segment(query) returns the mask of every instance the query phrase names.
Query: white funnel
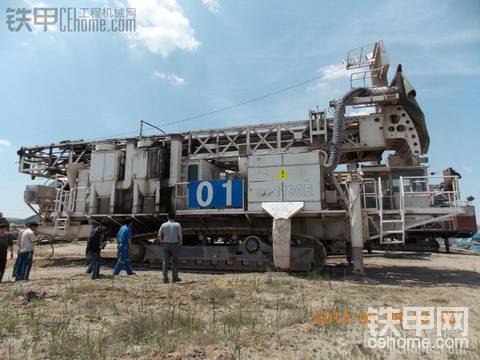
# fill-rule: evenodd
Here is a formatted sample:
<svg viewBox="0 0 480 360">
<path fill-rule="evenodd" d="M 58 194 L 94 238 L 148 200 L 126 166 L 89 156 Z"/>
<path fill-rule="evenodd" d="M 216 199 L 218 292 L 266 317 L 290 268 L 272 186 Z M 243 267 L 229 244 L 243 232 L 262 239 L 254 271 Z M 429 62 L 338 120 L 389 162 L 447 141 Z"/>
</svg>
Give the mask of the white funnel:
<svg viewBox="0 0 480 360">
<path fill-rule="evenodd" d="M 263 202 L 261 207 L 275 219 L 289 219 L 300 211 L 304 206 L 304 202 Z"/>
</svg>

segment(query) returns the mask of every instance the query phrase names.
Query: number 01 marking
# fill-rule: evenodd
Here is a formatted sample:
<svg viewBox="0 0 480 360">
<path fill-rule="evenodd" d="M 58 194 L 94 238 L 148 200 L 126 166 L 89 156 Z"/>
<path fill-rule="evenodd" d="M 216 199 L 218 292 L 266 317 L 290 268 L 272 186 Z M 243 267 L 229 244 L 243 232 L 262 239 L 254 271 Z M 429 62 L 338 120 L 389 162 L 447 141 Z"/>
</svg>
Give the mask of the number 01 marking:
<svg viewBox="0 0 480 360">
<path fill-rule="evenodd" d="M 208 181 L 204 181 L 199 183 L 196 191 L 196 199 L 200 207 L 209 207 L 213 200 L 214 195 L 214 191 L 212 183 Z M 233 199 L 232 188 L 232 180 L 228 180 L 221 185 L 226 191 L 225 197 L 225 202 L 226 206 L 232 206 Z M 204 189 L 206 189 L 206 196 L 204 196 Z"/>
</svg>

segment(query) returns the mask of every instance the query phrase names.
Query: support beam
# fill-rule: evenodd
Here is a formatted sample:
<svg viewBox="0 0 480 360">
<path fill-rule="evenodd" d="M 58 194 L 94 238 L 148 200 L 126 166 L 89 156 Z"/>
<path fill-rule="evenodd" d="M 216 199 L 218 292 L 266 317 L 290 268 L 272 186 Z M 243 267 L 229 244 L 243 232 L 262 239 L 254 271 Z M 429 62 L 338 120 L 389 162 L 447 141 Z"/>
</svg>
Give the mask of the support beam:
<svg viewBox="0 0 480 360">
<path fill-rule="evenodd" d="M 361 190 L 362 178 L 356 173 L 350 173 L 347 179 L 348 188 L 350 204 L 350 238 L 352 246 L 353 272 L 356 275 L 365 275 L 363 261 L 363 233 L 362 218 L 361 195 Z"/>
<path fill-rule="evenodd" d="M 301 210 L 304 206 L 304 202 L 262 202 L 262 208 L 273 217 L 272 237 L 273 249 L 273 258 L 275 267 L 279 269 L 286 270 L 290 270 L 291 248 L 291 218 Z"/>
<path fill-rule="evenodd" d="M 183 136 L 178 134 L 172 135 L 171 140 L 171 144 L 170 167 L 170 173 L 169 186 L 174 186 L 180 182 L 181 174 L 181 164 L 182 152 Z"/>
</svg>

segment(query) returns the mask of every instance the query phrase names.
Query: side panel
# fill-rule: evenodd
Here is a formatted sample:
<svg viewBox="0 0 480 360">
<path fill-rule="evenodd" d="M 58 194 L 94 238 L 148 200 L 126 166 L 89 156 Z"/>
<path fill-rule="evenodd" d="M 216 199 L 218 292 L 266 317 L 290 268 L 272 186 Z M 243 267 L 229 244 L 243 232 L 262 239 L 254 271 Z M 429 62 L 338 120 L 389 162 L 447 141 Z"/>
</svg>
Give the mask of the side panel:
<svg viewBox="0 0 480 360">
<path fill-rule="evenodd" d="M 381 148 L 385 147 L 384 122 L 384 114 L 375 114 L 374 116 L 370 116 L 363 118 L 359 123 L 360 141 L 362 146 L 370 148 Z"/>
<path fill-rule="evenodd" d="M 310 152 L 308 153 L 264 155 L 262 156 L 250 156 L 248 160 L 248 211 L 262 211 L 262 202 L 301 201 L 305 202 L 304 211 L 321 211 L 321 202 L 322 186 L 321 175 L 320 156 L 318 152 Z"/>
</svg>

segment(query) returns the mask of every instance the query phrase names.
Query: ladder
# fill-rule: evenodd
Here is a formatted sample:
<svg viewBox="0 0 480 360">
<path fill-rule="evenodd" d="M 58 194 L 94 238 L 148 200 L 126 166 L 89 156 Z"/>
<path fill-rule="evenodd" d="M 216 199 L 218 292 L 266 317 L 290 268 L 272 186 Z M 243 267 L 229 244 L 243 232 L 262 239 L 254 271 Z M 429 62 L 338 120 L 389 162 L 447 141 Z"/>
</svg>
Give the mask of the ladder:
<svg viewBox="0 0 480 360">
<path fill-rule="evenodd" d="M 379 234 L 380 244 L 401 244 L 405 243 L 405 213 L 403 183 L 402 177 L 400 177 L 400 185 L 399 208 L 398 210 L 392 210 L 385 212 L 383 208 L 383 192 L 381 180 L 379 177 L 378 181 L 379 211 L 378 209 L 379 217 Z"/>
<path fill-rule="evenodd" d="M 65 182 L 61 187 L 57 188 L 55 201 L 54 202 L 54 237 L 57 238 L 65 237 L 68 233 L 69 223 L 69 218 L 71 205 L 70 198 L 70 191 L 65 190 L 65 186 L 69 183 Z"/>
<path fill-rule="evenodd" d="M 56 217 L 55 220 L 54 234 L 55 238 L 65 237 L 66 233 L 67 235 L 69 221 L 68 217 Z"/>
</svg>

